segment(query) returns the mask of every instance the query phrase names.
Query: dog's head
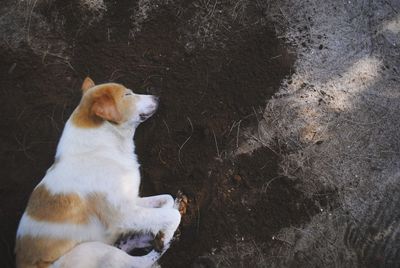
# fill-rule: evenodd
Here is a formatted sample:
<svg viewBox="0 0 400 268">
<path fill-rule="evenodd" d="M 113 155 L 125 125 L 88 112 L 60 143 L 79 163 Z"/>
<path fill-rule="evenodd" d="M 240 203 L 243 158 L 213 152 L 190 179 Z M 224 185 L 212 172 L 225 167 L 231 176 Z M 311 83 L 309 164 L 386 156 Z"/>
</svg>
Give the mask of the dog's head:
<svg viewBox="0 0 400 268">
<path fill-rule="evenodd" d="M 151 95 L 142 95 L 136 94 L 131 90 L 120 84 L 114 83 L 109 83 L 97 85 L 87 76 L 82 85 L 82 98 L 80 103 L 72 115 L 72 121 L 76 126 L 84 128 L 90 128 L 97 127 L 107 121 L 117 125 L 125 125 L 127 124 L 136 126 L 150 117 L 154 114 L 158 106 L 158 98 Z"/>
</svg>

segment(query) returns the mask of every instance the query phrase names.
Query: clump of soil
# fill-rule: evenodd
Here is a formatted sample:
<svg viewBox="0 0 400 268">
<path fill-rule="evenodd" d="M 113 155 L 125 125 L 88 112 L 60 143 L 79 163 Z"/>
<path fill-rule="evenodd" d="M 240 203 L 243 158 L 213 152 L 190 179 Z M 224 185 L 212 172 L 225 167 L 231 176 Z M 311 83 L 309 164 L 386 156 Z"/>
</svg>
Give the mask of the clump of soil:
<svg viewBox="0 0 400 268">
<path fill-rule="evenodd" d="M 37 56 L 27 46 L 13 50 L 1 47 L 1 113 L 0 124 L 2 144 L 0 158 L 3 164 L 1 171 L 3 182 L 0 188 L 0 214 L 3 219 L 0 230 L 4 266 L 13 266 L 12 251 L 17 223 L 25 207 L 29 194 L 51 164 L 57 142 L 63 125 L 80 99 L 80 82 L 88 74 L 98 83 L 110 81 L 120 82 L 140 93 L 160 95 L 161 105 L 157 114 L 137 130 L 136 138 L 137 150 L 142 167 L 142 194 L 147 195 L 183 191 L 189 198 L 189 208 L 183 220 L 180 238 L 163 258 L 164 267 L 186 267 L 198 257 L 238 237 L 267 241 L 274 232 L 285 226 L 300 224 L 319 211 L 314 201 L 303 196 L 293 181 L 279 176 L 277 164 L 279 159 L 272 151 L 262 148 L 250 155 L 231 156 L 245 128 L 256 126 L 266 101 L 278 89 L 281 79 L 289 74 L 293 60 L 269 28 L 260 26 L 243 30 L 236 25 L 224 36 L 225 46 L 219 49 L 201 49 L 188 52 L 180 41 L 180 29 L 185 23 L 176 16 L 174 7 L 167 5 L 152 11 L 139 32 L 131 36 L 132 16 L 137 3 L 131 0 L 114 2 L 105 1 L 107 11 L 99 23 L 93 22 L 85 28 L 74 14 L 77 4 L 73 2 L 56 1 L 52 7 L 43 11 L 51 23 L 55 11 L 65 19 L 64 29 L 70 58 L 59 58 L 51 55 Z"/>
</svg>

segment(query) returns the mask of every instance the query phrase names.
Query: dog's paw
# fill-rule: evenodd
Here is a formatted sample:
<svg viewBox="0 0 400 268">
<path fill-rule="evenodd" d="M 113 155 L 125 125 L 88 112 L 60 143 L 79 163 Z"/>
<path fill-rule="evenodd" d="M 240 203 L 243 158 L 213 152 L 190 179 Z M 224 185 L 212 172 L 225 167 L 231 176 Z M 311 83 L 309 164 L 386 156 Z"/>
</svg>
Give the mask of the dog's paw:
<svg viewBox="0 0 400 268">
<path fill-rule="evenodd" d="M 175 199 L 175 201 L 174 208 L 178 210 L 182 216 L 186 214 L 187 209 L 189 201 L 188 197 L 185 195 L 180 191 L 179 190 Z"/>
<path fill-rule="evenodd" d="M 164 240 L 165 236 L 163 232 L 161 231 L 159 231 L 155 237 L 152 244 L 153 244 L 153 246 L 154 250 L 158 252 L 162 252 L 164 248 L 165 244 L 163 243 L 165 242 Z"/>
</svg>

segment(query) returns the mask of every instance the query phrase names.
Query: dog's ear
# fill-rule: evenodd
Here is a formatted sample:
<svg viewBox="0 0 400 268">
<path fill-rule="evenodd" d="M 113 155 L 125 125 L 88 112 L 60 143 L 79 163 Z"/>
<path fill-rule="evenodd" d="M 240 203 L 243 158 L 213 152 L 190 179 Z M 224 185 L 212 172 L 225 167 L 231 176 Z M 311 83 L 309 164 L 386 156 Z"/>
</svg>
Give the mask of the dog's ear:
<svg viewBox="0 0 400 268">
<path fill-rule="evenodd" d="M 93 100 L 93 104 L 91 109 L 93 114 L 105 120 L 107 120 L 116 123 L 120 123 L 122 120 L 122 114 L 119 112 L 116 104 L 115 101 L 111 95 L 107 93 L 105 93 L 98 97 L 97 97 Z"/>
<path fill-rule="evenodd" d="M 95 84 L 93 80 L 89 77 L 86 77 L 83 82 L 81 89 L 82 89 L 83 94 L 89 89 L 95 86 Z"/>
</svg>

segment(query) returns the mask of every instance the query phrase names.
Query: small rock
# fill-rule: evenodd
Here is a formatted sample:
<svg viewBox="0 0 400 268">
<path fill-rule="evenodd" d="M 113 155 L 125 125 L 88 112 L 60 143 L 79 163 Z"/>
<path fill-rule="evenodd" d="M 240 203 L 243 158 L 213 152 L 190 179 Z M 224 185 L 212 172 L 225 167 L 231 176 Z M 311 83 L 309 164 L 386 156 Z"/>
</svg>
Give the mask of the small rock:
<svg viewBox="0 0 400 268">
<path fill-rule="evenodd" d="M 233 176 L 233 180 L 237 183 L 240 183 L 242 181 L 242 177 L 239 175 L 237 174 Z"/>
</svg>

